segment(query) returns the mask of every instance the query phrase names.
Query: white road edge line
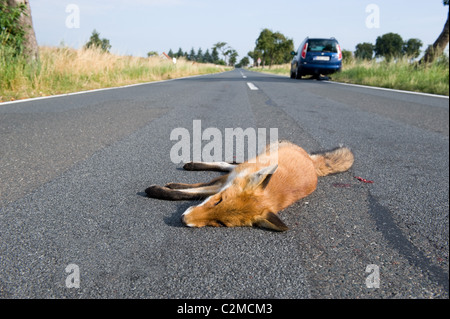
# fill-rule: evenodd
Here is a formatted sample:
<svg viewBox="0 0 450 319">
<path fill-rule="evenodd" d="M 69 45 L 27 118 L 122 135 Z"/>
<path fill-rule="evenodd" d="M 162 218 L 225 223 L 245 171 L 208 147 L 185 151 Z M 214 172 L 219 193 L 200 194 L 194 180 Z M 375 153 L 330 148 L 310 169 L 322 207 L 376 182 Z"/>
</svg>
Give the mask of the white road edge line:
<svg viewBox="0 0 450 319">
<path fill-rule="evenodd" d="M 357 84 L 346 83 L 331 81 L 327 81 L 323 80 L 320 82 L 322 82 L 341 85 L 351 86 L 369 89 L 378 90 L 391 91 L 389 92 L 408 94 L 425 96 L 439 98 L 445 99 L 449 99 L 449 96 L 433 94 L 429 93 L 425 93 L 410 91 L 401 90 L 370 86 L 361 85 Z M 267 73 L 264 75 L 269 75 L 287 78 L 289 77 L 288 75 L 272 74 Z M 255 72 L 257 71 L 253 71 L 251 72 Z"/>
<path fill-rule="evenodd" d="M 165 80 L 145 82 L 141 83 L 134 84 L 115 87 L 104 88 L 75 92 L 67 93 L 56 95 L 47 96 L 39 97 L 10 101 L 0 102 L 0 106 L 12 104 L 22 103 L 35 101 L 55 98 L 72 96 L 74 95 L 78 95 L 97 92 L 127 88 L 145 85 L 161 83 L 174 81 L 178 80 L 194 78 L 204 76 L 211 75 L 215 75 L 227 72 L 227 71 L 222 72 L 207 74 L 196 75 L 183 77 Z"/>
<path fill-rule="evenodd" d="M 248 82 L 247 82 L 248 87 L 252 90 L 258 90 L 260 89 L 253 84 L 254 83 Z"/>
<path fill-rule="evenodd" d="M 449 96 L 440 95 L 434 94 L 417 92 L 394 89 L 384 88 L 380 87 L 368 86 L 356 84 L 338 82 L 330 81 L 321 81 L 323 82 L 341 85 L 350 86 L 369 89 L 387 91 L 398 93 L 410 94 L 414 95 L 418 95 L 438 98 L 449 99 Z"/>
</svg>

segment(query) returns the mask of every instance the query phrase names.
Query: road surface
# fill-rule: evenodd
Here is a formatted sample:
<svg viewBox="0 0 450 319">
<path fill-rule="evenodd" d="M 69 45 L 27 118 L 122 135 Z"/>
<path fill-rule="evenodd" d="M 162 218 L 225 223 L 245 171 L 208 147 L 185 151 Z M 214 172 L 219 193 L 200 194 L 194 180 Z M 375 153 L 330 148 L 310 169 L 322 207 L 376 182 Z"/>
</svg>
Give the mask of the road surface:
<svg viewBox="0 0 450 319">
<path fill-rule="evenodd" d="M 296 80 L 237 69 L 230 72 L 88 93 L 0 105 L 0 298 L 448 298 L 449 178 L 449 111 L 448 98 L 372 89 L 314 80 Z M 331 149 L 342 143 L 354 150 L 356 162 L 349 172 L 320 179 L 317 191 L 279 214 L 289 228 L 288 232 L 278 233 L 255 228 L 211 228 L 193 229 L 182 226 L 180 215 L 193 203 L 159 201 L 146 198 L 143 191 L 152 184 L 206 181 L 219 174 L 212 172 L 186 172 L 171 161 L 170 152 L 176 142 L 170 139 L 171 132 L 178 127 L 193 132 L 193 120 L 201 120 L 203 130 L 212 126 L 224 132 L 226 128 L 277 128 L 280 139 L 290 140 L 310 152 Z"/>
</svg>

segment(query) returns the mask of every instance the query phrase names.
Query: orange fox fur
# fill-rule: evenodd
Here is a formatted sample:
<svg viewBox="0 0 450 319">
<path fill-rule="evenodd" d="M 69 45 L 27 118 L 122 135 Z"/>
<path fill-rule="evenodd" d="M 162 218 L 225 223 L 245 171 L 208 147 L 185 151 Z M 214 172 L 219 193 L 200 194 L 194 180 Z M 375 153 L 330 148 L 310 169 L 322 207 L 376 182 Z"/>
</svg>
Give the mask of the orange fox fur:
<svg viewBox="0 0 450 319">
<path fill-rule="evenodd" d="M 183 167 L 187 170 L 216 170 L 230 172 L 207 183 L 193 184 L 180 184 L 174 183 L 168 184 L 164 187 L 152 186 L 146 190 L 147 195 L 152 198 L 171 200 L 182 200 L 205 199 L 200 205 L 191 207 L 182 215 L 182 222 L 189 227 L 220 226 L 234 227 L 239 226 L 257 226 L 283 232 L 288 228 L 277 215 L 278 212 L 310 194 L 316 189 L 318 176 L 323 176 L 346 171 L 353 165 L 354 157 L 351 151 L 345 147 L 340 147 L 332 151 L 311 155 L 297 145 L 285 141 L 270 145 L 259 155 L 254 159 L 238 165 L 233 165 L 225 163 L 188 163 Z"/>
</svg>

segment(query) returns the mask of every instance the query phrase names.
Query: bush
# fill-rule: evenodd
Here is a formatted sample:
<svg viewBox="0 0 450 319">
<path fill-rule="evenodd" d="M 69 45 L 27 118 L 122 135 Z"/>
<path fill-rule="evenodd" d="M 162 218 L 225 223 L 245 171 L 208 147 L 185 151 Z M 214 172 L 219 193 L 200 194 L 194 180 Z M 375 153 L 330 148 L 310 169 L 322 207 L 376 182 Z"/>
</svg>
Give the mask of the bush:
<svg viewBox="0 0 450 319">
<path fill-rule="evenodd" d="M 23 51 L 24 48 L 23 45 L 25 37 L 25 31 L 22 26 L 18 22 L 21 15 L 25 13 L 26 8 L 26 4 L 20 4 L 15 7 L 9 7 L 6 0 L 0 0 L 0 46 L 4 54 L 9 54 L 13 56 L 20 55 Z"/>
</svg>

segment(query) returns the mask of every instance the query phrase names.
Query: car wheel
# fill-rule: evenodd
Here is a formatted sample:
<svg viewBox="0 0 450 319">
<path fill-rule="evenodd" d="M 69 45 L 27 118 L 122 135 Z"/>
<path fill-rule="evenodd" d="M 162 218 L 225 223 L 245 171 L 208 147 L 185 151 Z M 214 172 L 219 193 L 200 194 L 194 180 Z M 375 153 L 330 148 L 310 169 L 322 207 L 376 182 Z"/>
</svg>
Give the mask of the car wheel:
<svg viewBox="0 0 450 319">
<path fill-rule="evenodd" d="M 295 76 L 296 79 L 301 79 L 302 77 L 302 75 L 300 71 L 298 69 Z"/>
</svg>

